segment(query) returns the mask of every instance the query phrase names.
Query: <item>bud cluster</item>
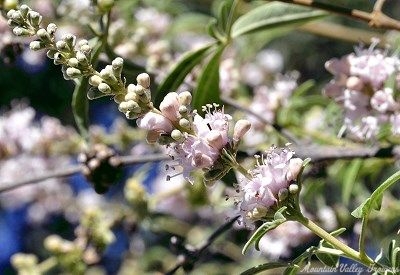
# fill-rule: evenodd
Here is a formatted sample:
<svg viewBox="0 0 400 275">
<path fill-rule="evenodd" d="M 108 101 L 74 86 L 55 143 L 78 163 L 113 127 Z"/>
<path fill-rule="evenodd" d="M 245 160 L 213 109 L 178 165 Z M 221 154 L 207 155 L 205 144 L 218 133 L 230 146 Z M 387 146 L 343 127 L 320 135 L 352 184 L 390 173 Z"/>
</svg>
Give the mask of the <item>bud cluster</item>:
<svg viewBox="0 0 400 275">
<path fill-rule="evenodd" d="M 151 100 L 150 83 L 150 76 L 146 73 L 142 73 L 137 76 L 137 85 L 129 84 L 127 88 L 127 92 L 118 94 L 113 99 L 119 104 L 118 107 L 119 111 L 125 114 L 128 119 L 135 119 L 140 117 L 144 115 L 154 108 Z M 100 83 L 99 88 L 100 88 Z"/>
<path fill-rule="evenodd" d="M 71 274 L 83 274 L 86 269 L 86 265 L 83 260 L 84 250 L 78 243 L 70 241 L 63 239 L 57 235 L 49 235 L 44 241 L 44 247 L 52 254 L 56 257 L 57 261 L 60 265 L 60 266 Z"/>
<path fill-rule="evenodd" d="M 11 262 L 13 266 L 18 272 L 18 274 L 26 274 L 39 275 L 41 274 L 40 269 L 38 265 L 38 260 L 37 256 L 32 254 L 16 253 L 11 258 Z"/>
<path fill-rule="evenodd" d="M 121 174 L 121 164 L 114 150 L 110 148 L 103 144 L 95 144 L 91 149 L 86 152 L 82 153 L 78 156 L 78 161 L 83 164 L 83 173 L 87 180 L 93 183 L 95 191 L 98 193 L 104 193 L 107 191 L 111 184 L 118 180 Z"/>
<path fill-rule="evenodd" d="M 90 240 L 94 246 L 96 250 L 102 251 L 111 243 L 115 240 L 115 236 L 111 230 L 112 222 L 109 218 L 106 217 L 103 211 L 99 208 L 92 207 L 85 210 L 81 219 L 80 225 L 77 229 L 77 235 L 83 239 Z"/>
</svg>

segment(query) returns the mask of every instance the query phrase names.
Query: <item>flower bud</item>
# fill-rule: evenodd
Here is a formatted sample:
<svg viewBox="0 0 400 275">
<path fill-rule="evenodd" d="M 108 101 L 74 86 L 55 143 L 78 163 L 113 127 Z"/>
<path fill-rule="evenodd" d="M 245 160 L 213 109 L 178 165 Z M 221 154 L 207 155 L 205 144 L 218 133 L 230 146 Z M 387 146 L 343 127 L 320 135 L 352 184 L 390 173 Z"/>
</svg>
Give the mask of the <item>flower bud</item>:
<svg viewBox="0 0 400 275">
<path fill-rule="evenodd" d="M 63 41 L 65 41 L 70 49 L 73 49 L 75 45 L 76 37 L 75 35 L 69 33 L 65 35 L 62 38 Z"/>
<path fill-rule="evenodd" d="M 124 60 L 120 57 L 115 58 L 112 62 L 112 67 L 114 70 L 119 69 L 123 67 Z"/>
<path fill-rule="evenodd" d="M 17 12 L 15 9 L 11 9 L 7 12 L 7 16 L 6 14 L 7 18 L 11 19 L 12 18 L 14 13 Z"/>
<path fill-rule="evenodd" d="M 62 243 L 62 239 L 59 236 L 55 235 L 49 235 L 44 241 L 44 246 L 48 251 L 53 252 L 59 251 Z"/>
<path fill-rule="evenodd" d="M 111 93 L 111 87 L 107 84 L 103 82 L 99 84 L 98 87 L 99 91 L 106 94 Z"/>
<path fill-rule="evenodd" d="M 15 12 L 11 14 L 11 19 L 15 21 L 15 22 L 22 23 L 23 21 L 23 17 L 24 17 L 21 13 L 20 11 L 15 11 Z"/>
<path fill-rule="evenodd" d="M 36 27 L 40 27 L 39 26 L 42 21 L 42 16 L 37 12 L 33 11 L 29 11 L 28 13 L 28 17 L 30 22 L 32 26 Z"/>
<path fill-rule="evenodd" d="M 130 92 L 128 92 L 125 96 L 124 98 L 126 102 L 127 101 L 132 100 L 137 102 L 138 101 L 138 97 L 136 93 Z"/>
<path fill-rule="evenodd" d="M 185 105 L 181 105 L 180 107 L 179 105 L 179 113 L 182 115 L 186 115 L 188 113 L 188 109 Z"/>
<path fill-rule="evenodd" d="M 96 75 L 92 75 L 89 79 L 89 84 L 95 87 L 97 87 L 101 84 L 103 80 L 100 76 Z"/>
<path fill-rule="evenodd" d="M 57 25 L 53 23 L 50 23 L 47 27 L 47 31 L 49 35 L 53 36 L 55 33 L 57 29 Z"/>
<path fill-rule="evenodd" d="M 179 94 L 179 103 L 183 105 L 187 105 L 186 106 L 190 105 L 190 104 L 192 100 L 192 96 L 190 92 L 186 91 L 185 91 Z"/>
<path fill-rule="evenodd" d="M 60 51 L 67 51 L 69 50 L 68 46 L 66 42 L 62 40 L 58 41 L 56 43 L 56 48 Z"/>
<path fill-rule="evenodd" d="M 190 127 L 190 123 L 189 120 L 185 119 L 186 118 L 181 118 L 179 121 L 179 125 L 184 128 L 188 128 Z"/>
<path fill-rule="evenodd" d="M 289 193 L 293 195 L 297 194 L 299 190 L 299 186 L 296 184 L 290 184 L 288 190 L 289 188 Z"/>
<path fill-rule="evenodd" d="M 160 110 L 163 114 L 165 116 L 172 121 L 177 121 L 179 118 L 179 105 L 180 107 L 179 101 L 178 94 L 174 92 L 171 92 L 166 95 L 163 100 L 160 104 L 159 108 Z"/>
<path fill-rule="evenodd" d="M 113 6 L 114 4 L 114 0 L 98 0 L 97 3 L 98 8 L 102 11 L 105 12 L 109 11 Z"/>
<path fill-rule="evenodd" d="M 88 40 L 84 39 L 82 39 L 78 41 L 77 45 L 80 47 L 82 47 L 84 45 L 88 45 L 89 44 Z"/>
<path fill-rule="evenodd" d="M 130 100 L 126 102 L 126 106 L 129 111 L 134 111 L 132 112 L 138 113 L 142 110 L 141 109 L 138 104 L 138 103 L 132 100 Z"/>
<path fill-rule="evenodd" d="M 19 9 L 20 13 L 23 17 L 26 17 L 29 11 L 31 10 L 30 7 L 25 4 L 21 5 Z"/>
<path fill-rule="evenodd" d="M 92 49 L 87 43 L 86 45 L 84 45 L 80 46 L 79 50 L 85 54 L 86 54 L 86 55 L 90 53 Z"/>
<path fill-rule="evenodd" d="M 79 61 L 75 58 L 72 58 L 68 59 L 68 63 L 67 61 L 68 66 L 73 67 L 78 67 L 79 65 Z"/>
<path fill-rule="evenodd" d="M 80 63 L 87 64 L 87 60 L 88 62 L 86 55 L 80 51 L 77 51 L 76 56 L 76 58 Z"/>
<path fill-rule="evenodd" d="M 112 71 L 112 66 L 108 65 L 105 68 L 100 71 L 100 76 L 104 79 L 115 83 L 116 81 L 116 79 Z"/>
<path fill-rule="evenodd" d="M 180 131 L 176 129 L 174 129 L 171 133 L 171 137 L 176 141 L 181 141 L 183 140 L 184 136 L 181 131 Z"/>
<path fill-rule="evenodd" d="M 135 93 L 135 89 L 136 85 L 132 84 L 129 84 L 127 87 L 127 92 L 130 93 Z"/>
<path fill-rule="evenodd" d="M 346 81 L 346 87 L 351 90 L 354 90 L 361 91 L 364 85 L 363 81 L 359 78 L 355 76 L 350 76 Z"/>
<path fill-rule="evenodd" d="M 35 40 L 37 41 L 32 41 L 29 45 L 30 49 L 34 51 L 36 51 L 44 48 L 46 46 L 40 41 L 39 41 Z"/>
<path fill-rule="evenodd" d="M 51 39 L 49 33 L 44 29 L 43 28 L 39 29 L 36 33 L 36 34 L 39 38 L 45 42 L 47 42 L 51 41 Z"/>
<path fill-rule="evenodd" d="M 237 121 L 234 127 L 233 135 L 233 139 L 234 141 L 238 141 L 250 130 L 251 126 L 251 125 L 250 121 L 243 119 L 238 121 Z"/>
<path fill-rule="evenodd" d="M 9 10 L 17 8 L 17 7 L 19 3 L 18 2 L 20 1 L 16 0 L 4 0 L 3 5 L 3 9 L 5 10 Z"/>
<path fill-rule="evenodd" d="M 142 86 L 138 84 L 139 85 L 134 86 L 134 88 L 133 88 L 135 93 L 140 96 L 144 94 L 145 92 L 145 88 Z"/>
<path fill-rule="evenodd" d="M 82 76 L 82 74 L 80 70 L 75 68 L 69 67 L 68 69 L 67 67 L 66 74 L 71 78 L 76 78 Z"/>
<path fill-rule="evenodd" d="M 146 73 L 142 73 L 138 75 L 136 79 L 138 84 L 145 88 L 146 89 L 148 89 L 150 86 L 150 76 Z"/>
<path fill-rule="evenodd" d="M 292 158 L 291 160 L 290 158 L 289 164 L 288 171 L 286 175 L 286 179 L 289 181 L 295 181 L 299 173 L 302 168 L 303 162 L 303 160 L 299 158 Z"/>
<path fill-rule="evenodd" d="M 13 30 L 14 35 L 19 36 L 29 36 L 31 34 L 30 31 L 24 28 L 20 27 L 15 27 Z"/>
</svg>

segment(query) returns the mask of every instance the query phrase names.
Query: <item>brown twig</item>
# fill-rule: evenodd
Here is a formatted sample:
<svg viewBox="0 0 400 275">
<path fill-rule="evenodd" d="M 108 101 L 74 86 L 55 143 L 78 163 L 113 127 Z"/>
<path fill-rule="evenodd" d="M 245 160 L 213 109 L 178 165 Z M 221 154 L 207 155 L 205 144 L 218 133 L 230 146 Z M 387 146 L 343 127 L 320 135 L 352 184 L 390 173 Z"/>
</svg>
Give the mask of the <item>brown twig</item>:
<svg viewBox="0 0 400 275">
<path fill-rule="evenodd" d="M 319 2 L 314 0 L 279 0 L 277 1 L 288 3 L 317 8 L 318 9 L 325 10 L 337 14 L 348 17 L 368 23 L 372 27 L 386 29 L 400 30 L 400 22 L 388 16 L 381 11 L 382 6 L 384 1 L 378 0 L 372 12 L 367 12 L 355 9 L 351 9 L 330 4 L 326 3 Z"/>
<path fill-rule="evenodd" d="M 52 178 L 59 178 L 68 177 L 78 173 L 82 173 L 83 165 L 78 164 L 51 171 L 45 171 L 39 175 L 30 176 L 17 181 L 8 182 L 4 182 L 0 183 L 0 193 L 14 189 L 25 185 L 40 182 Z M 144 156 L 120 156 L 119 159 L 122 165 L 127 165 L 143 163 L 161 161 L 169 160 L 171 158 L 163 154 L 151 154 Z"/>
</svg>

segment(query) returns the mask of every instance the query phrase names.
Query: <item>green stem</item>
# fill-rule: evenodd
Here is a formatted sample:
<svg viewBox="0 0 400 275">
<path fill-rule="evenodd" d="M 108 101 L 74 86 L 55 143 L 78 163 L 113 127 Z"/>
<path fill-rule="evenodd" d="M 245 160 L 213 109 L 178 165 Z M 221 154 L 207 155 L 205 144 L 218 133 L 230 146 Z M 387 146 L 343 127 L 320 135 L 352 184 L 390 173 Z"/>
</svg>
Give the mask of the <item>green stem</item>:
<svg viewBox="0 0 400 275">
<path fill-rule="evenodd" d="M 56 258 L 54 257 L 49 257 L 49 258 L 39 264 L 40 273 L 42 274 L 46 273 L 50 270 L 57 266 L 58 262 Z"/>
<path fill-rule="evenodd" d="M 329 243 L 337 249 L 341 250 L 345 256 L 364 265 L 368 267 L 372 267 L 375 265 L 374 261 L 367 256 L 361 257 L 360 253 L 343 243 L 313 222 L 307 218 L 300 214 L 292 217 L 294 220 L 299 222 L 306 227 L 311 231 Z"/>
<path fill-rule="evenodd" d="M 368 215 L 367 215 L 363 217 L 362 222 L 362 226 L 360 235 L 359 240 L 359 248 L 360 258 L 364 259 L 368 258 L 365 251 L 366 251 L 365 247 L 366 229 L 368 222 Z"/>
</svg>

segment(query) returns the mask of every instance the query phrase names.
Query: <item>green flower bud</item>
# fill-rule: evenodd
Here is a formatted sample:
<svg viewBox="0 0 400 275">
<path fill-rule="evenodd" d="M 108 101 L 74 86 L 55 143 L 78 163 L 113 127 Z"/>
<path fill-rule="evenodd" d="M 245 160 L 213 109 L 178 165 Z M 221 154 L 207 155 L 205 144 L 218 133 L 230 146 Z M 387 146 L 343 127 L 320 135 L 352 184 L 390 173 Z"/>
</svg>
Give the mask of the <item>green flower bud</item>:
<svg viewBox="0 0 400 275">
<path fill-rule="evenodd" d="M 21 5 L 19 9 L 21 16 L 26 17 L 29 11 L 31 10 L 30 7 L 24 4 L 22 5 Z"/>
<path fill-rule="evenodd" d="M 76 78 L 82 76 L 81 70 L 75 68 L 69 67 L 68 69 L 67 67 L 66 74 L 71 78 Z"/>
<path fill-rule="evenodd" d="M 89 84 L 95 87 L 97 87 L 101 84 L 103 80 L 100 76 L 96 75 L 94 75 L 90 77 L 89 80 Z"/>
<path fill-rule="evenodd" d="M 29 11 L 28 14 L 28 18 L 32 26 L 36 27 L 40 27 L 39 26 L 42 21 L 42 16 L 37 12 L 33 11 Z"/>
<path fill-rule="evenodd" d="M 111 87 L 107 84 L 103 82 L 99 84 L 98 87 L 99 91 L 103 93 L 107 94 L 111 93 Z"/>
<path fill-rule="evenodd" d="M 100 10 L 100 11 L 105 12 L 109 11 L 113 6 L 114 4 L 114 0 L 98 0 L 97 3 L 97 5 Z"/>
<path fill-rule="evenodd" d="M 146 73 L 142 73 L 138 75 L 136 79 L 138 84 L 145 88 L 146 89 L 148 89 L 150 86 L 150 76 Z"/>
<path fill-rule="evenodd" d="M 3 9 L 6 10 L 16 9 L 19 3 L 18 4 L 18 0 L 4 0 L 3 5 Z"/>
</svg>

